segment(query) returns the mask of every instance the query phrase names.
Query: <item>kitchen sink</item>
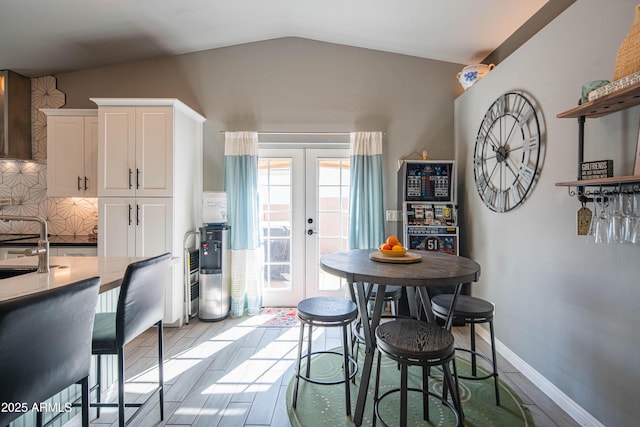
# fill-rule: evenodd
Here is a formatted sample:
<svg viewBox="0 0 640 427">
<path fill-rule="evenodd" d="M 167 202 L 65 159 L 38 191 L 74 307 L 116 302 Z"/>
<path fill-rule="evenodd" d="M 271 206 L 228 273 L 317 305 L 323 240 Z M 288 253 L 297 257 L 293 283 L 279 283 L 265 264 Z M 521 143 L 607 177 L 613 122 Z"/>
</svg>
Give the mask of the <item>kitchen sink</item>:
<svg viewBox="0 0 640 427">
<path fill-rule="evenodd" d="M 37 271 L 37 267 L 10 267 L 0 267 L 0 280 L 17 276 Z"/>
</svg>

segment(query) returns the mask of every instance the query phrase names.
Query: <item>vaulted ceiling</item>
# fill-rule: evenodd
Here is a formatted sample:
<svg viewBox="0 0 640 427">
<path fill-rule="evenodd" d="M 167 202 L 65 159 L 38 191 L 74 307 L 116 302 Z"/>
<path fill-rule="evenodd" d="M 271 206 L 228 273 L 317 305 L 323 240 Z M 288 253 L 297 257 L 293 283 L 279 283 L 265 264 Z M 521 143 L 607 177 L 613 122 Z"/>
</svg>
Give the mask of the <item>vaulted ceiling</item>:
<svg viewBox="0 0 640 427">
<path fill-rule="evenodd" d="M 283 37 L 296 37 L 397 53 L 463 64 L 477 63 L 497 48 L 546 4 L 547 0 L 213 0 L 0 0 L 0 69 L 10 69 L 31 77 L 76 70 L 160 56 L 179 54 Z"/>
</svg>

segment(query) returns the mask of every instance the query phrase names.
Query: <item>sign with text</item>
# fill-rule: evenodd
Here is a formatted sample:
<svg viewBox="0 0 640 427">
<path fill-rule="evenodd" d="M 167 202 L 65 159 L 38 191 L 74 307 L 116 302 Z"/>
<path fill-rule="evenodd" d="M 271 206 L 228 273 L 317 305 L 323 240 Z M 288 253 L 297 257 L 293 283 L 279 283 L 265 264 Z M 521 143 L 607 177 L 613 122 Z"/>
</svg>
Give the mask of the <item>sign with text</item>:
<svg viewBox="0 0 640 427">
<path fill-rule="evenodd" d="M 604 178 L 613 177 L 613 160 L 601 160 L 598 161 L 581 162 L 580 167 L 580 180 L 587 180 Z"/>
</svg>

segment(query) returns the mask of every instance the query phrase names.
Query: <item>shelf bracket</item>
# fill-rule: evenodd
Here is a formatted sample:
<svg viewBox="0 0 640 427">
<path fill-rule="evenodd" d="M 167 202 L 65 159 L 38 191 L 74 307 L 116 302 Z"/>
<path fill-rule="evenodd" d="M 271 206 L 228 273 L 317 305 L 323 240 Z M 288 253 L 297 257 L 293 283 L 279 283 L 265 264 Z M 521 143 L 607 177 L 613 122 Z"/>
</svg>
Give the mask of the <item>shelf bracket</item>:
<svg viewBox="0 0 640 427">
<path fill-rule="evenodd" d="M 581 165 L 584 160 L 584 139 L 585 125 L 586 119 L 584 115 L 578 116 L 578 150 L 577 179 L 580 180 L 581 178 Z M 586 196 L 585 187 L 583 186 L 578 186 L 577 188 L 578 200 L 583 204 L 587 202 L 593 201 L 593 199 Z"/>
</svg>

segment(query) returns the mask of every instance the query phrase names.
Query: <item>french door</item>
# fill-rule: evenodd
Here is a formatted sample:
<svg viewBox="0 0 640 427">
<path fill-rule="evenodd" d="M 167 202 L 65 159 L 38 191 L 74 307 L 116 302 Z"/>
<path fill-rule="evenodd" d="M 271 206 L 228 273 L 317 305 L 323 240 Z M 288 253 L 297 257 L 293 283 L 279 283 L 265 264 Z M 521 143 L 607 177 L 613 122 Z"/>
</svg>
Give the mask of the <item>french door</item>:
<svg viewBox="0 0 640 427">
<path fill-rule="evenodd" d="M 350 163 L 348 149 L 296 148 L 278 149 L 259 149 L 259 192 L 261 211 L 262 248 L 264 252 L 264 273 L 263 302 L 265 306 L 295 306 L 302 299 L 314 296 L 345 296 L 344 281 L 319 269 L 319 257 L 323 254 L 347 249 Z"/>
</svg>

